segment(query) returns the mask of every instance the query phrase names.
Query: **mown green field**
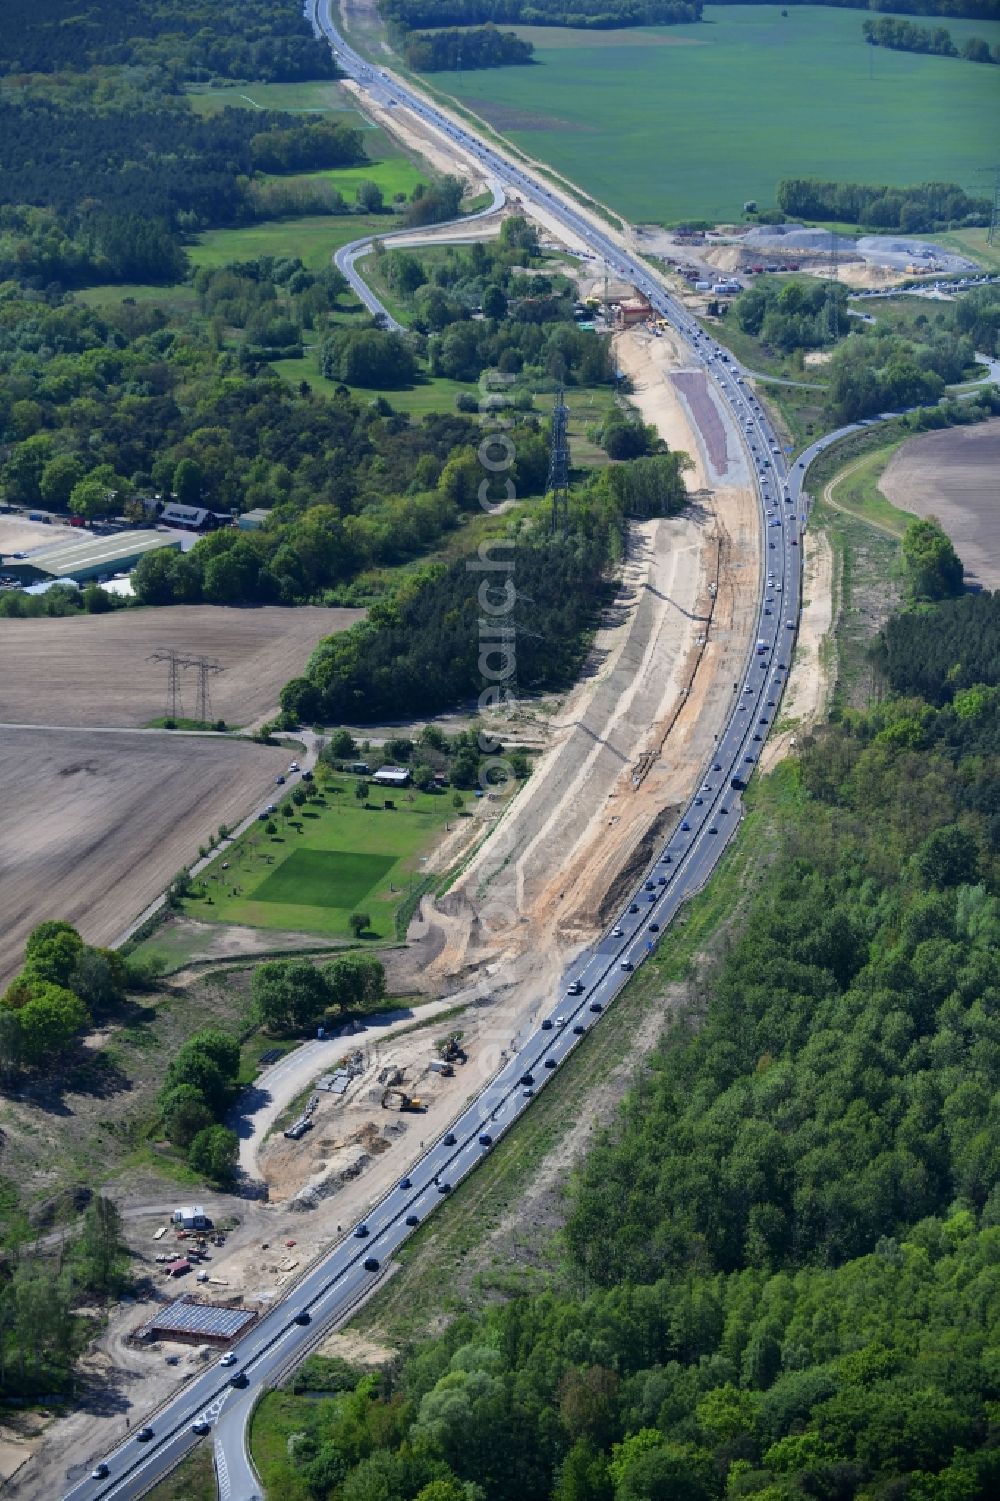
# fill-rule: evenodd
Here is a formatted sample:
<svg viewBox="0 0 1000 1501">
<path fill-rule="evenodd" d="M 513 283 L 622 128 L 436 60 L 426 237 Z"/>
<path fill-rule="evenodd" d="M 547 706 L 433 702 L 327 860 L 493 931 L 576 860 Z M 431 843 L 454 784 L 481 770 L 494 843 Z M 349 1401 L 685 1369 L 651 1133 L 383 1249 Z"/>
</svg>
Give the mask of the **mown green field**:
<svg viewBox="0 0 1000 1501">
<path fill-rule="evenodd" d="M 794 175 L 904 184 L 930 180 L 956 181 L 970 191 L 986 192 L 985 180 L 974 172 L 992 161 L 989 123 L 996 118 L 1000 69 L 963 61 L 868 47 L 862 36 L 863 12 L 795 6 L 783 17 L 779 6 L 710 6 L 701 25 L 593 33 L 513 27 L 536 44 L 536 65 L 466 73 L 433 75 L 435 87 L 449 89 L 526 151 L 550 164 L 630 220 L 669 222 L 698 217 L 714 220 L 738 217 L 747 198 L 769 205 L 778 179 Z M 947 18 L 945 22 L 957 45 L 973 34 L 1000 43 L 1000 24 Z"/>
<path fill-rule="evenodd" d="M 420 855 L 429 850 L 447 822 L 456 818 L 451 792 L 428 795 L 411 788 L 393 791 L 371 787 L 367 807 L 355 798 L 356 779 L 333 775 L 319 783 L 323 801 L 295 808 L 293 818 L 274 815 L 277 832 L 269 836 L 263 823 L 255 824 L 234 846 L 223 850 L 197 883 L 197 893 L 183 903 L 183 915 L 205 921 L 243 924 L 260 928 L 318 934 L 328 937 L 350 937 L 349 916 L 358 909 L 370 914 L 370 931 L 383 940 L 394 936 L 396 911 L 421 873 Z M 387 795 L 396 807 L 383 807 Z"/>
<path fill-rule="evenodd" d="M 297 255 L 309 270 L 318 271 L 328 266 L 333 254 L 340 246 L 369 234 L 383 232 L 388 228 L 399 227 L 393 215 L 345 215 L 336 216 L 309 216 L 262 222 L 235 229 L 205 230 L 188 249 L 192 266 L 220 267 L 232 261 L 254 259 L 263 255 L 284 256 Z"/>
<path fill-rule="evenodd" d="M 192 108 L 202 115 L 215 114 L 228 107 L 281 110 L 291 112 L 355 112 L 353 104 L 342 94 L 334 80 L 316 80 L 293 83 L 270 83 L 256 82 L 218 87 L 203 85 L 189 85 L 186 93 Z"/>
<path fill-rule="evenodd" d="M 333 168 L 269 178 L 269 180 L 290 184 L 323 180 L 329 181 L 342 193 L 345 201 L 355 202 L 359 184 L 366 181 L 374 182 L 381 188 L 387 205 L 398 192 L 409 197 L 419 182 L 427 183 L 428 175 L 404 157 L 392 157 L 384 160 L 372 161 L 353 168 Z M 389 228 L 400 228 L 394 224 Z"/>
</svg>

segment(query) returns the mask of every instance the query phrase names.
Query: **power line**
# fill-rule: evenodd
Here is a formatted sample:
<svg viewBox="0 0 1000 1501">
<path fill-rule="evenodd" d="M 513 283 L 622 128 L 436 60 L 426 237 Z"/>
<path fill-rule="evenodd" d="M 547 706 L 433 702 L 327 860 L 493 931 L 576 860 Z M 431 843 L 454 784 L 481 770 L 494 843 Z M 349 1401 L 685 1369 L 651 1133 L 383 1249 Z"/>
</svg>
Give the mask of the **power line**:
<svg viewBox="0 0 1000 1501">
<path fill-rule="evenodd" d="M 564 400 L 564 390 L 561 386 L 552 414 L 548 487 L 552 494 L 552 532 L 560 531 L 565 534 L 568 530 L 569 447 L 568 436 L 568 420 L 569 412 Z"/>
</svg>

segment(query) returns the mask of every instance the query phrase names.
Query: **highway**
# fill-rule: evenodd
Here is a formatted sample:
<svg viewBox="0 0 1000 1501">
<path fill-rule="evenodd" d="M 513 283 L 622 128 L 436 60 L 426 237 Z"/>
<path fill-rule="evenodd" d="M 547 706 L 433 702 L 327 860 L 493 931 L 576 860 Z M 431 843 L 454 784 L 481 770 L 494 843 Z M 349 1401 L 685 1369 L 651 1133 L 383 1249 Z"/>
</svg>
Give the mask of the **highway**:
<svg viewBox="0 0 1000 1501">
<path fill-rule="evenodd" d="M 800 607 L 800 536 L 806 518 L 800 502 L 804 464 L 836 435 L 821 440 L 791 469 L 743 370 L 612 236 L 416 94 L 374 69 L 342 41 L 322 8 L 326 0 L 311 0 L 306 11 L 331 42 L 341 68 L 385 103 L 403 104 L 478 158 L 486 175 L 547 210 L 623 278 L 637 287 L 686 342 L 738 423 L 760 500 L 763 537 L 757 639 L 743 673 L 732 688 L 732 711 L 701 784 L 611 928 L 577 959 L 537 1029 L 391 1192 L 373 1208 L 365 1223 L 351 1228 L 236 1346 L 236 1366 L 212 1364 L 145 1421 L 151 1436 L 142 1441 L 136 1429 L 102 1462 L 108 1473 L 90 1477 L 92 1460 L 71 1478 L 65 1501 L 131 1501 L 144 1493 L 199 1441 L 199 1433 L 212 1433 L 221 1501 L 252 1501 L 263 1494 L 246 1452 L 246 1424 L 260 1390 L 274 1385 L 373 1285 L 398 1248 L 529 1107 L 533 1097 L 580 1043 L 648 956 L 684 902 L 707 881 L 740 821 L 740 790 L 751 775 L 779 705 L 792 652 Z"/>
</svg>

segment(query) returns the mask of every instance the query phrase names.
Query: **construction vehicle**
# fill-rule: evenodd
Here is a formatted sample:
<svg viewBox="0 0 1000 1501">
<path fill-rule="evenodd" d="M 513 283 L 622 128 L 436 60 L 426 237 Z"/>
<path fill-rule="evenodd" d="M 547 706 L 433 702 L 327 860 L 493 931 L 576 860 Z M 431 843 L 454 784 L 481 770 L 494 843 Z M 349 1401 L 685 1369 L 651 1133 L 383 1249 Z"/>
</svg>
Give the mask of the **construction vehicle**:
<svg viewBox="0 0 1000 1501">
<path fill-rule="evenodd" d="M 383 1108 L 404 1113 L 411 1112 L 422 1112 L 426 1107 L 420 1099 L 409 1095 L 398 1087 L 390 1086 L 384 1091 L 381 1102 Z"/>
<path fill-rule="evenodd" d="M 429 1071 L 442 1076 L 449 1077 L 454 1074 L 454 1069 L 452 1064 L 440 1058 L 432 1058 L 428 1065 Z"/>
<path fill-rule="evenodd" d="M 453 1034 L 438 1044 L 438 1055 L 446 1063 L 460 1062 L 464 1064 L 468 1061 L 468 1055 L 461 1045 L 458 1034 Z"/>
</svg>

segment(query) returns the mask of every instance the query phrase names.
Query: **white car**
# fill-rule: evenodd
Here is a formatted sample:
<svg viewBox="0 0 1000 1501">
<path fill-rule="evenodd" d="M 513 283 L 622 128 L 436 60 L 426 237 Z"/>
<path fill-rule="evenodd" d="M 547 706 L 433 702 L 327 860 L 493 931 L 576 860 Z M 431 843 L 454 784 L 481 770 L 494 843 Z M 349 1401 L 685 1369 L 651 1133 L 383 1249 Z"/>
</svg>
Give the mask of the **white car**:
<svg viewBox="0 0 1000 1501">
<path fill-rule="evenodd" d="M 237 1363 L 237 1357 L 235 1352 L 229 1351 L 219 1360 L 219 1365 L 223 1367 L 231 1367 Z"/>
</svg>

